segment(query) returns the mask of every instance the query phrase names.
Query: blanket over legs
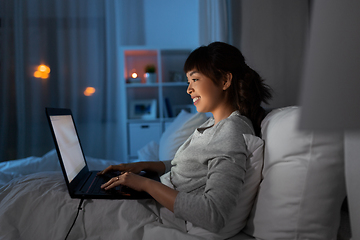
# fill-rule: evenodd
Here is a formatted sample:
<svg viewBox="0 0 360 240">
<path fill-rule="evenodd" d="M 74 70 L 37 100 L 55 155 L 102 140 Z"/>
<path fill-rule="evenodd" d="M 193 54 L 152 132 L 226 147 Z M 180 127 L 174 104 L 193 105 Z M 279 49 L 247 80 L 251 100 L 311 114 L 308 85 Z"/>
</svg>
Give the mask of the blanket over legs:
<svg viewBox="0 0 360 240">
<path fill-rule="evenodd" d="M 80 199 L 71 199 L 68 193 L 62 176 L 60 172 L 42 172 L 15 179 L 0 189 L 0 239 L 64 239 L 69 229 L 75 218 Z M 85 200 L 82 209 L 70 234 L 68 239 L 157 239 L 161 236 L 162 239 L 201 239 L 201 238 L 187 234 L 185 230 L 175 224 L 170 224 L 166 219 L 162 218 L 163 209 L 152 199 L 145 200 Z M 169 213 L 164 214 L 171 216 L 171 212 Z"/>
</svg>

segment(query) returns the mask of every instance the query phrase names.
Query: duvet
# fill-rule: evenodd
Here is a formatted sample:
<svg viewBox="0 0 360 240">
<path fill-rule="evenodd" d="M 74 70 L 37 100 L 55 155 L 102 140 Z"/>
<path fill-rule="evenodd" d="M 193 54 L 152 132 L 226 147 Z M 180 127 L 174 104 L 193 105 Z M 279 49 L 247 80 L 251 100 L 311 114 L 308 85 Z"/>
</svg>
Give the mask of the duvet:
<svg viewBox="0 0 360 240">
<path fill-rule="evenodd" d="M 0 205 L 0 239 L 65 239 L 78 211 L 80 199 L 71 199 L 68 192 L 54 152 L 51 152 L 41 158 L 24 159 L 2 164 L 0 168 L 1 172 Z M 185 227 L 181 225 L 184 221 L 176 221 L 173 214 L 165 208 L 161 207 L 152 199 L 145 200 L 84 200 L 74 225 L 67 239 L 198 239 L 202 239 L 201 237 L 189 235 Z M 110 164 L 116 164 L 116 162 L 102 160 L 88 159 L 90 169 L 102 169 Z"/>
</svg>

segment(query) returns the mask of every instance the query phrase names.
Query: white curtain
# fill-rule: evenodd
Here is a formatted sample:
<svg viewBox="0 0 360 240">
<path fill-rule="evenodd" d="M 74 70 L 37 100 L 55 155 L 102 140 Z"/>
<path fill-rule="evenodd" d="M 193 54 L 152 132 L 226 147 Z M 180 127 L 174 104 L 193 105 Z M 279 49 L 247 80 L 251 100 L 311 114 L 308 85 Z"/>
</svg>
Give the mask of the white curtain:
<svg viewBox="0 0 360 240">
<path fill-rule="evenodd" d="M 221 0 L 199 0 L 199 7 L 200 15 L 199 13 L 200 35 L 200 45 L 207 45 L 213 41 L 217 41 L 228 42 L 229 40 L 228 12 L 227 9 L 227 1 Z"/>
<path fill-rule="evenodd" d="M 241 1 L 237 0 L 199 0 L 199 22 L 200 28 L 199 37 L 200 45 L 207 45 L 212 42 L 216 41 L 220 41 L 228 43 L 240 48 L 241 38 Z"/>
<path fill-rule="evenodd" d="M 116 52 L 120 44 L 130 42 L 141 43 L 142 36 L 138 33 L 126 35 L 125 42 L 121 42 L 121 35 L 125 35 L 119 31 L 119 26 L 125 25 L 121 12 L 126 12 L 142 3 L 142 0 L 131 1 L 101 0 L 1 0 L 1 28 L 0 41 L 1 45 L 0 72 L 1 79 L 0 84 L 1 93 L 0 100 L 1 115 L 0 122 L 0 161 L 23 158 L 30 156 L 41 156 L 54 147 L 49 128 L 45 115 L 45 107 L 56 107 L 71 108 L 76 122 L 85 154 L 94 157 L 113 159 L 121 157 L 124 150 L 119 127 L 122 123 L 118 116 L 118 110 L 120 106 L 118 95 Z M 51 69 L 48 78 L 38 78 L 33 75 L 41 64 L 45 65 Z M 95 88 L 95 94 L 85 97 L 84 92 L 87 87 Z M 143 21 L 132 23 L 139 25 L 140 31 Z"/>
</svg>

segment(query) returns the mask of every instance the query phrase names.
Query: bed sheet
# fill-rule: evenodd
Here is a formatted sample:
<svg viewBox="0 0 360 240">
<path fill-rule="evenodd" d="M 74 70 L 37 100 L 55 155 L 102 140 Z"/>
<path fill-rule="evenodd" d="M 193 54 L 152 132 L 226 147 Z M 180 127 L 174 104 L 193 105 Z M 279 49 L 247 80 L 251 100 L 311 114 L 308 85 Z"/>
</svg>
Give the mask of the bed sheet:
<svg viewBox="0 0 360 240">
<path fill-rule="evenodd" d="M 55 148 L 41 157 L 34 157 L 34 156 L 21 159 L 13 160 L 0 163 L 0 187 L 4 185 L 13 179 L 35 173 L 49 171 L 62 171 L 58 159 L 57 154 Z M 111 160 L 97 159 L 89 157 L 86 157 L 87 162 L 90 170 L 101 170 L 105 168 L 110 165 L 122 163 L 119 161 Z"/>
<path fill-rule="evenodd" d="M 44 172 L 32 174 L 13 180 L 0 189 L 0 239 L 64 239 L 75 217 L 80 199 L 71 199 L 67 192 L 66 186 L 64 183 L 62 173 L 58 172 Z M 160 214 L 160 209 L 154 200 L 85 200 L 75 225 L 70 234 L 68 239 L 160 239 L 183 239 L 200 239 L 199 237 L 191 236 L 171 226 L 163 224 L 159 218 Z"/>
<path fill-rule="evenodd" d="M 60 168 L 55 151 L 51 151 L 42 157 L 31 157 L 0 164 L 0 239 L 64 239 L 75 218 L 80 201 L 79 199 L 70 199 Z M 203 238 L 190 235 L 169 224 L 160 212 L 165 211 L 155 201 L 149 200 L 85 200 L 76 222 L 70 234 L 68 239 L 175 239 L 187 239 L 194 240 Z M 92 170 L 102 169 L 110 164 L 116 164 L 120 162 L 87 158 L 89 166 Z"/>
</svg>

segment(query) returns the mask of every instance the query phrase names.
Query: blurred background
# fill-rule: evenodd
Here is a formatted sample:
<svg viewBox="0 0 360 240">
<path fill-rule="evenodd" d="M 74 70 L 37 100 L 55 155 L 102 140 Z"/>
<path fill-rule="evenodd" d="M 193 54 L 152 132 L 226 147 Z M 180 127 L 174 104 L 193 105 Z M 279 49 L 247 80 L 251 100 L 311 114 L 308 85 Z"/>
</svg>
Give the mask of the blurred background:
<svg viewBox="0 0 360 240">
<path fill-rule="evenodd" d="M 1 0 L 0 9 L 0 161 L 43 155 L 54 147 L 49 128 L 45 115 L 45 107 L 63 107 L 72 109 L 85 153 L 92 157 L 107 159 L 119 159 L 123 157 L 126 150 L 128 140 L 123 133 L 126 122 L 121 116 L 122 110 L 127 106 L 126 99 L 122 97 L 124 84 L 120 84 L 119 72 L 120 66 L 118 49 L 122 47 L 167 48 L 186 48 L 191 49 L 217 41 L 224 41 L 237 47 L 243 52 L 248 64 L 258 72 L 274 90 L 274 98 L 268 108 L 280 107 L 298 104 L 305 48 L 310 25 L 311 1 L 297 0 L 290 1 L 276 0 L 269 1 L 251 0 L 185 0 L 179 1 L 157 0 Z"/>
</svg>

